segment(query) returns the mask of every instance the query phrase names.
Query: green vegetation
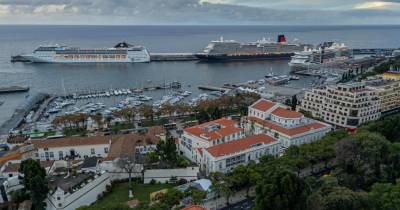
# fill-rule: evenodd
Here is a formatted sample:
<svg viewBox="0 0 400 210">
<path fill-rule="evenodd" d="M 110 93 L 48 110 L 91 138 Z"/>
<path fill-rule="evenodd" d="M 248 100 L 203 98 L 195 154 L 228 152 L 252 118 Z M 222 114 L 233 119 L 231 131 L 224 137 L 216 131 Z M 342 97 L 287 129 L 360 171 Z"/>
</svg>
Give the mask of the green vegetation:
<svg viewBox="0 0 400 210">
<path fill-rule="evenodd" d="M 67 136 L 85 136 L 89 133 L 88 132 L 87 130 L 75 129 L 65 129 L 64 131 L 64 135 Z"/>
<path fill-rule="evenodd" d="M 246 166 L 237 167 L 230 173 L 225 175 L 218 173 L 212 174 L 213 188 L 220 196 L 230 197 L 236 191 L 250 188 L 255 185 L 256 197 L 255 210 L 281 209 L 286 210 L 358 210 L 399 209 L 400 181 L 400 131 L 399 126 L 400 114 L 369 123 L 360 128 L 356 134 L 349 134 L 343 131 L 332 132 L 317 142 L 288 148 L 283 156 L 279 157 L 266 156 L 261 159 L 259 164 L 251 163 Z"/>
<path fill-rule="evenodd" d="M 79 208 L 79 210 L 99 210 L 97 209 L 104 210 L 108 209 L 115 210 L 122 210 L 129 209 L 126 204 L 127 201 L 130 200 L 127 193 L 129 189 L 129 183 L 118 183 L 113 185 L 112 189 L 105 195 L 100 199 L 93 205 Z M 145 204 L 150 202 L 150 193 L 158 191 L 164 189 L 171 189 L 173 185 L 167 184 L 155 184 L 151 185 L 139 184 L 136 183 L 132 185 L 134 199 L 138 199 L 140 203 L 145 203 Z"/>
<path fill-rule="evenodd" d="M 129 129 L 133 129 L 134 127 L 135 126 L 131 123 L 116 123 L 110 127 L 113 132 L 117 132 L 123 130 Z"/>
<path fill-rule="evenodd" d="M 32 159 L 27 159 L 21 163 L 19 171 L 24 174 L 23 181 L 24 188 L 22 193 L 28 194 L 32 203 L 32 210 L 43 210 L 47 207 L 44 201 L 47 197 L 47 194 L 49 190 L 48 185 L 46 178 L 46 172 L 44 168 L 40 166 L 40 162 Z"/>
<path fill-rule="evenodd" d="M 394 58 L 387 61 L 375 67 L 374 68 L 372 71 L 364 73 L 362 77 L 362 79 L 364 79 L 369 76 L 373 76 L 379 74 L 381 74 L 389 70 L 390 70 L 391 67 L 396 68 L 400 68 L 400 58 Z"/>
</svg>

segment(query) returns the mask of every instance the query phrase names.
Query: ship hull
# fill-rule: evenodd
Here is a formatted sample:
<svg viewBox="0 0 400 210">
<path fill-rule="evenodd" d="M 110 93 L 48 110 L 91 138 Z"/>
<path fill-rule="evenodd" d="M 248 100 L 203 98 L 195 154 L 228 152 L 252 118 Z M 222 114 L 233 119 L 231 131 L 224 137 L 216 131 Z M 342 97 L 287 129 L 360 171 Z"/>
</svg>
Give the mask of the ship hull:
<svg viewBox="0 0 400 210">
<path fill-rule="evenodd" d="M 293 54 L 295 53 L 281 53 L 277 54 L 258 54 L 238 55 L 232 55 L 222 54 L 218 55 L 208 54 L 196 54 L 196 57 L 203 61 L 214 62 L 220 62 L 241 61 L 255 61 L 260 60 L 258 61 L 267 60 L 290 60 L 291 56 L 295 55 Z"/>
</svg>

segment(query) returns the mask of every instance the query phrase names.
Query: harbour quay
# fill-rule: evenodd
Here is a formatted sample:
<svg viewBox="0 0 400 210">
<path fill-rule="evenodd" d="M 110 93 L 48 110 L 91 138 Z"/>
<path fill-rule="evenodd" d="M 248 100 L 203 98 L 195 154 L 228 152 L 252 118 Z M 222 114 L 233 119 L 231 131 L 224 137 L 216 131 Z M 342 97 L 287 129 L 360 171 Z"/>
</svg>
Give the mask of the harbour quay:
<svg viewBox="0 0 400 210">
<path fill-rule="evenodd" d="M 195 54 L 196 53 L 150 53 L 150 60 L 153 61 L 188 61 L 199 60 L 198 56 L 197 58 Z"/>
</svg>

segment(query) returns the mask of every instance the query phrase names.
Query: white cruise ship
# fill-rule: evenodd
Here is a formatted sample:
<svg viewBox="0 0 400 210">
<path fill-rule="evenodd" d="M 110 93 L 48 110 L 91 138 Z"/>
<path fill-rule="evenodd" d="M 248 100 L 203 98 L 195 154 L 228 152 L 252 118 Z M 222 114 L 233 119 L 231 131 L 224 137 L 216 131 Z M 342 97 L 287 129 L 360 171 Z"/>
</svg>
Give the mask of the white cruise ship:
<svg viewBox="0 0 400 210">
<path fill-rule="evenodd" d="M 292 56 L 290 63 L 289 61 L 289 66 L 294 70 L 319 67 L 323 64 L 327 64 L 335 62 L 343 61 L 353 58 L 352 51 L 348 48 L 342 43 L 330 42 L 325 42 L 321 44 L 315 49 L 304 49 L 304 51 L 296 52 L 294 56 Z"/>
<path fill-rule="evenodd" d="M 136 46 L 130 45 L 124 42 L 118 44 L 112 48 L 84 49 L 80 48 L 76 48 L 54 45 L 56 46 L 41 46 L 36 49 L 33 53 L 26 55 L 22 55 L 21 57 L 26 60 L 35 63 L 127 63 L 146 62 L 150 62 L 150 56 L 146 48 L 142 46 Z"/>
</svg>

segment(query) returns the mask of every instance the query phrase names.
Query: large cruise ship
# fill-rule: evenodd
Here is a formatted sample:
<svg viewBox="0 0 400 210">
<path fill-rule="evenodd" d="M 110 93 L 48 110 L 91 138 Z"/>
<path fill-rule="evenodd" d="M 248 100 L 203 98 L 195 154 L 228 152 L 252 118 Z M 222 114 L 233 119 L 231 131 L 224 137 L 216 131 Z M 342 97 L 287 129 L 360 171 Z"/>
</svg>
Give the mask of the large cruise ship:
<svg viewBox="0 0 400 210">
<path fill-rule="evenodd" d="M 295 54 L 294 52 L 300 51 L 307 47 L 312 47 L 312 45 L 291 43 L 287 43 L 284 35 L 279 35 L 277 42 L 270 41 L 264 38 L 256 42 L 248 43 L 241 43 L 234 40 L 224 40 L 222 36 L 219 40 L 215 41 L 211 41 L 201 53 L 196 54 L 197 57 L 203 60 L 212 61 L 234 61 L 257 60 L 267 60 L 288 59 Z"/>
<path fill-rule="evenodd" d="M 319 45 L 318 45 L 316 49 L 307 48 L 302 51 L 296 52 L 294 56 L 293 55 L 289 64 L 293 71 L 310 68 L 315 68 L 320 66 L 324 64 L 329 64 L 331 63 L 345 61 L 349 59 L 353 58 L 351 49 L 347 48 L 344 43 L 329 42 L 325 42 Z"/>
<path fill-rule="evenodd" d="M 65 46 L 41 46 L 36 49 L 33 53 L 26 55 L 22 55 L 21 58 L 34 63 L 125 63 L 146 62 L 150 62 L 150 56 L 146 48 L 142 46 L 134 46 L 124 42 L 116 45 L 115 47 L 111 48 L 86 49 L 69 47 Z"/>
</svg>

